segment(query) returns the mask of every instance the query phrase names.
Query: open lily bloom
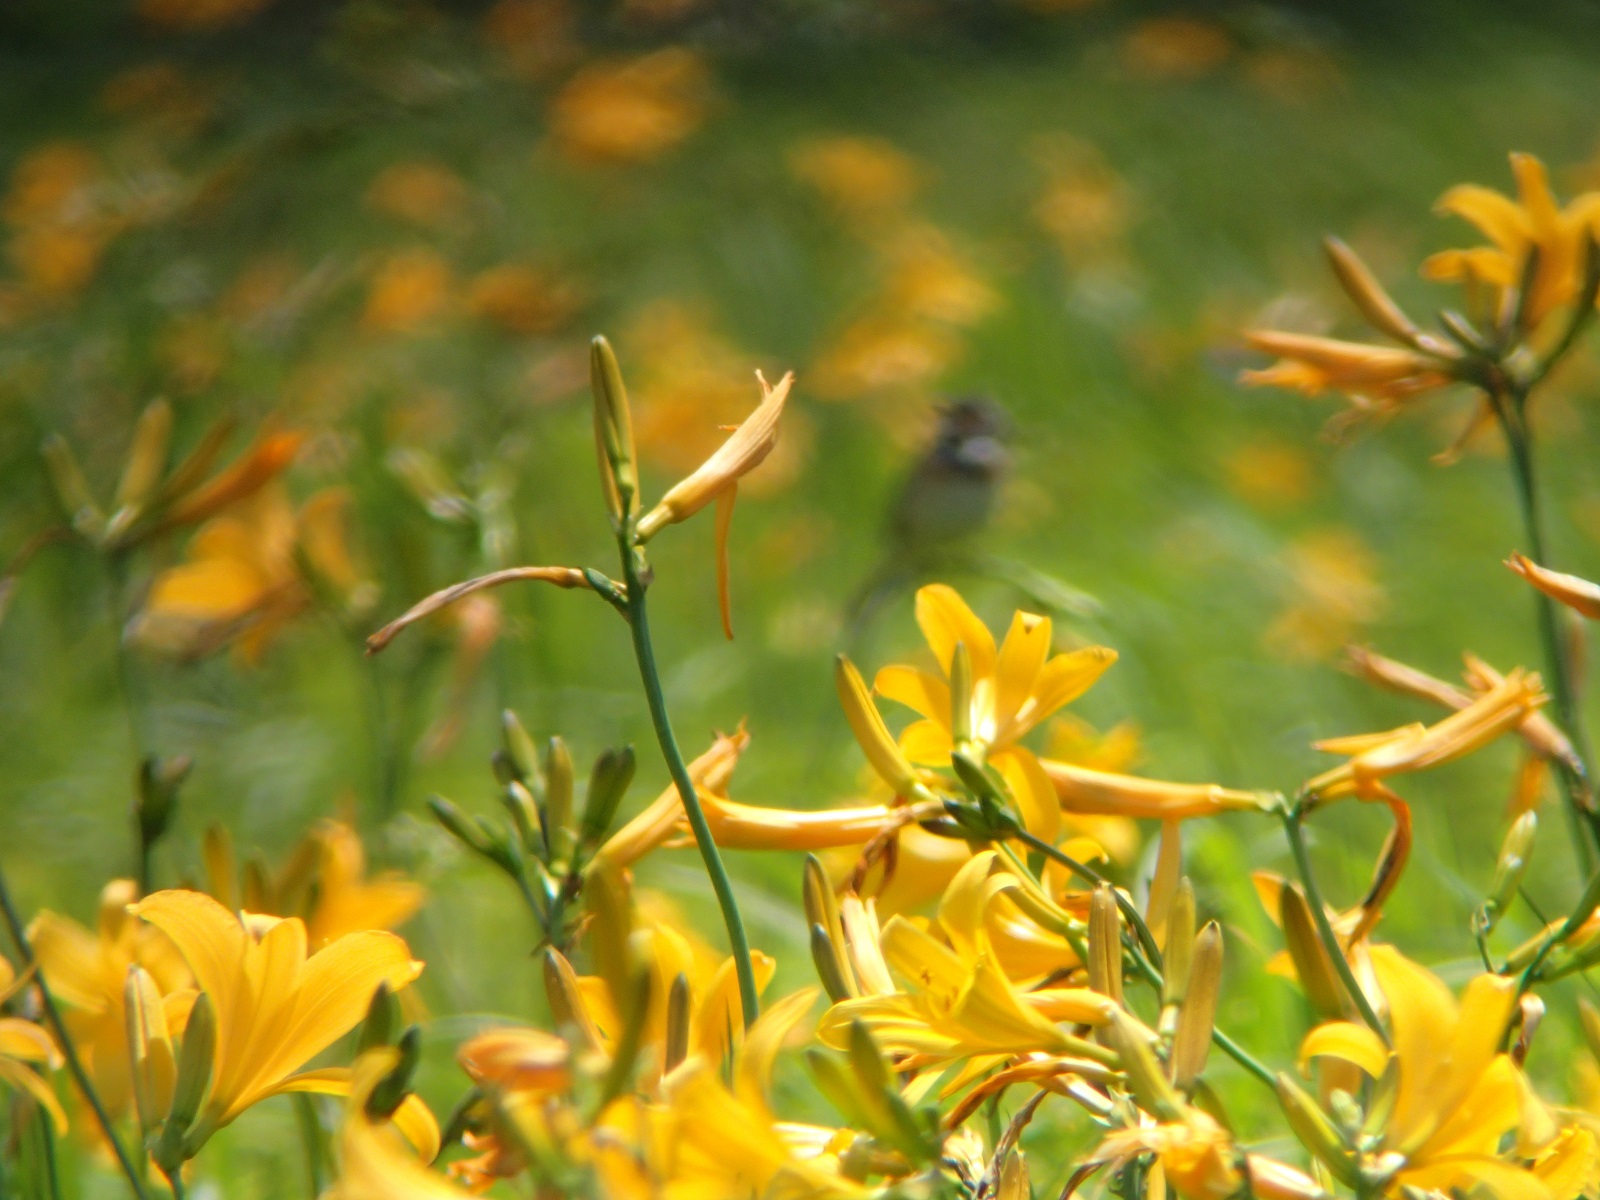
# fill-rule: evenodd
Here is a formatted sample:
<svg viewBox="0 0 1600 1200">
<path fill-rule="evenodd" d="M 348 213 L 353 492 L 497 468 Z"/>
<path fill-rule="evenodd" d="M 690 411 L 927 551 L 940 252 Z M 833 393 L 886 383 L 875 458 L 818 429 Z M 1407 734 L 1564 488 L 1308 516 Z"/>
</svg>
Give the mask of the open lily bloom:
<svg viewBox="0 0 1600 1200">
<path fill-rule="evenodd" d="M 1338 1020 L 1314 1028 L 1301 1047 L 1302 1064 L 1325 1057 L 1353 1065 L 1374 1080 L 1382 1078 L 1393 1056 L 1398 1068 L 1393 1106 L 1383 1127 L 1381 1142 L 1364 1165 L 1395 1196 L 1406 1186 L 1444 1193 L 1469 1192 L 1480 1186 L 1505 1200 L 1549 1200 L 1551 1193 L 1537 1175 L 1500 1152 L 1505 1136 L 1523 1127 L 1531 1092 L 1511 1058 L 1500 1049 L 1517 1004 L 1516 979 L 1484 974 L 1470 982 L 1459 1005 L 1441 981 L 1391 947 L 1380 945 L 1370 948 L 1371 965 L 1388 1006 L 1392 1051 L 1368 1027 Z"/>
<path fill-rule="evenodd" d="M 1023 992 L 1007 975 L 990 926 L 994 917 L 1019 964 L 1026 964 L 1009 912 L 996 910 L 1006 892 L 1022 885 L 1012 873 L 992 870 L 996 856 L 990 851 L 974 856 L 953 881 L 941 906 L 939 926 L 949 943 L 902 916 L 892 917 L 882 929 L 878 947 L 884 967 L 902 982 L 899 991 L 866 986 L 862 997 L 839 1002 L 825 1015 L 818 1035 L 830 1045 L 845 1046 L 851 1021 L 861 1020 L 886 1051 L 945 1061 L 973 1055 L 1007 1055 L 1038 1051 L 1101 1057 L 1102 1051 L 1065 1031 L 1058 1023 L 1104 1024 L 1115 1004 L 1107 997 L 1084 988 L 1046 988 Z M 1057 951 L 1059 965 L 1070 965 L 1076 957 L 1063 939 Z M 1030 938 L 1026 950 L 1038 953 L 1044 938 Z M 860 962 L 860 949 L 852 944 L 853 955 Z M 852 943 L 860 938 L 847 928 Z"/>
<path fill-rule="evenodd" d="M 306 928 L 302 920 L 231 913 L 212 898 L 196 891 L 160 891 L 132 906 L 131 911 L 170 938 L 189 965 L 199 988 L 210 997 L 217 1021 L 210 1093 L 189 1137 L 196 1144 L 262 1099 L 288 1091 L 344 1093 L 350 1087 L 349 1072 L 338 1068 L 298 1073 L 301 1067 L 361 1021 L 379 983 L 396 992 L 414 980 L 422 970 L 399 937 L 384 931 L 351 932 L 308 956 Z"/>
<path fill-rule="evenodd" d="M 1188 1108 L 1182 1121 L 1143 1125 L 1110 1132 L 1095 1153 L 1094 1161 L 1118 1165 L 1144 1154 L 1154 1155 L 1167 1183 L 1186 1200 L 1226 1200 L 1239 1194 L 1245 1182 L 1239 1165 L 1242 1158 L 1248 1164 L 1250 1193 L 1265 1200 L 1322 1200 L 1328 1195 L 1312 1177 L 1293 1167 L 1257 1154 L 1245 1155 L 1215 1119 L 1199 1109 Z"/>
<path fill-rule="evenodd" d="M 1117 657 L 1108 647 L 1095 646 L 1051 656 L 1053 626 L 1049 618 L 1018 611 L 1001 645 L 953 589 L 939 583 L 921 588 L 916 595 L 916 619 L 938 662 L 941 676 L 903 664 L 882 668 L 875 677 L 875 691 L 911 708 L 923 718 L 901 732 L 899 746 L 910 761 L 935 766 L 949 765 L 959 729 L 969 734 L 973 746 L 1007 779 L 1031 833 L 1052 841 L 1060 829 L 1061 814 L 1054 790 L 1033 752 L 1018 742 L 1053 713 L 1088 690 Z M 954 713 L 950 677 L 957 644 L 964 645 L 972 663 L 969 712 Z"/>
<path fill-rule="evenodd" d="M 1429 257 L 1420 268 L 1427 278 L 1488 286 L 1495 295 L 1520 285 L 1529 253 L 1538 253 L 1532 284 L 1524 301 L 1525 331 L 1532 332 L 1554 310 L 1575 300 L 1584 272 L 1587 243 L 1600 217 L 1600 193 L 1591 192 L 1578 196 L 1562 209 L 1551 192 L 1547 171 L 1540 159 L 1525 153 L 1514 153 L 1509 157 L 1517 186 L 1516 200 L 1480 185 L 1464 184 L 1449 189 L 1436 204 L 1437 212 L 1461 217 L 1477 228 L 1492 244 L 1486 246 L 1444 251 Z"/>
</svg>

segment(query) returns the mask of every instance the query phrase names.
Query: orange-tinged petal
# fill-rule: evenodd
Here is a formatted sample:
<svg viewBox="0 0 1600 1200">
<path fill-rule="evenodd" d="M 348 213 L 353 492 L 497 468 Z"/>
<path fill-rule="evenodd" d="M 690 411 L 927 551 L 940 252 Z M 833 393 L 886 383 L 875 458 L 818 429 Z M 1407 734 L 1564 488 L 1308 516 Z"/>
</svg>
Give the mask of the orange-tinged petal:
<svg viewBox="0 0 1600 1200">
<path fill-rule="evenodd" d="M 58 1000 L 73 1007 L 89 1011 L 101 1011 L 107 1004 L 101 940 L 75 921 L 48 911 L 41 911 L 28 926 L 28 935 L 51 991 Z"/>
<path fill-rule="evenodd" d="M 265 598 L 270 585 L 250 562 L 236 558 L 206 557 L 169 568 L 156 577 L 143 613 L 150 619 L 168 618 L 195 621 L 218 621 L 238 617 L 249 612 Z"/>
<path fill-rule="evenodd" d="M 916 621 L 945 674 L 949 675 L 955 645 L 960 642 L 965 644 L 972 661 L 973 681 L 993 678 L 995 671 L 997 652 L 992 634 L 954 589 L 945 584 L 932 584 L 918 590 L 915 601 Z"/>
<path fill-rule="evenodd" d="M 1400 1174 L 1400 1182 L 1439 1194 L 1469 1194 L 1475 1186 L 1481 1187 L 1498 1200 L 1552 1200 L 1549 1188 L 1532 1172 L 1497 1158 L 1481 1155 L 1472 1155 L 1437 1159 L 1420 1166 L 1406 1169 Z"/>
<path fill-rule="evenodd" d="M 61 1056 L 55 1043 L 45 1030 L 29 1021 L 19 1018 L 0 1018 L 0 1056 L 28 1062 L 40 1062 L 55 1066 L 60 1064 Z"/>
<path fill-rule="evenodd" d="M 949 684 L 925 671 L 902 665 L 892 665 L 879 669 L 872 687 L 880 695 L 910 708 L 921 716 L 948 727 L 951 719 L 951 698 Z"/>
<path fill-rule="evenodd" d="M 1168 820 L 1211 815 L 1226 811 L 1261 810 L 1270 803 L 1270 794 L 1240 791 L 1211 784 L 1178 784 L 1086 768 L 1049 759 L 1039 759 L 1041 767 L 1051 781 L 1065 812 Z"/>
<path fill-rule="evenodd" d="M 1502 250 L 1511 253 L 1520 252 L 1531 233 L 1529 217 L 1517 203 L 1504 195 L 1481 185 L 1463 184 L 1450 188 L 1434 206 L 1438 213 L 1460 216 L 1476 227 Z"/>
<path fill-rule="evenodd" d="M 1540 591 L 1588 618 L 1600 620 L 1600 585 L 1578 576 L 1550 570 L 1541 566 L 1522 554 L 1513 554 L 1505 565 Z"/>
</svg>

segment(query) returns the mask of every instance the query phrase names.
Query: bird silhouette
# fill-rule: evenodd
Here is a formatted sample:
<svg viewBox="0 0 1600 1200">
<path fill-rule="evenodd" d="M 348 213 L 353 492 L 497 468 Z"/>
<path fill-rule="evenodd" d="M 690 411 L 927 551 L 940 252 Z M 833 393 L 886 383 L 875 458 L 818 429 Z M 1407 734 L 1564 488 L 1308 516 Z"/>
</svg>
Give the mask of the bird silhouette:
<svg viewBox="0 0 1600 1200">
<path fill-rule="evenodd" d="M 940 419 L 930 443 L 910 467 L 889 508 L 883 558 L 854 595 L 846 611 L 847 644 L 855 643 L 885 603 L 925 582 L 963 573 L 1007 582 L 1035 605 L 1072 616 L 1093 616 L 1100 608 L 1092 597 L 1018 561 L 983 551 L 981 535 L 990 530 L 1013 459 L 1007 444 L 1014 431 L 1010 416 L 1000 404 L 984 394 L 955 398 L 940 410 Z"/>
</svg>

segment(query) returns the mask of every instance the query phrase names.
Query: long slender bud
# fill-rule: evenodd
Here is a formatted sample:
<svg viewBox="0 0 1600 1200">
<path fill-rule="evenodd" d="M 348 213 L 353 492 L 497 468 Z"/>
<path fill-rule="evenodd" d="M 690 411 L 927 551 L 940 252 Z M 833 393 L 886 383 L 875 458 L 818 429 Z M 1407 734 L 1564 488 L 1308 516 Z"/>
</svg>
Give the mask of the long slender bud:
<svg viewBox="0 0 1600 1200">
<path fill-rule="evenodd" d="M 1342 288 L 1363 315 L 1375 328 L 1398 341 L 1420 349 L 1423 333 L 1392 299 L 1355 252 L 1341 240 L 1331 236 L 1324 239 L 1324 247 L 1333 270 Z"/>
<path fill-rule="evenodd" d="M 1187 1092 L 1192 1090 L 1203 1072 L 1212 1042 L 1215 1018 L 1220 996 L 1223 955 L 1223 933 L 1216 921 L 1207 923 L 1195 937 L 1187 990 L 1182 1002 L 1172 1043 L 1171 1064 L 1174 1083 Z"/>
<path fill-rule="evenodd" d="M 857 741 L 875 772 L 901 796 L 910 796 L 921 790 L 913 768 L 894 740 L 872 700 L 868 689 L 859 672 L 847 657 L 841 654 L 836 659 L 835 680 L 838 696 Z"/>
<path fill-rule="evenodd" d="M 1090 988 L 1121 1005 L 1123 997 L 1121 927 L 1120 913 L 1110 886 L 1102 884 L 1092 893 L 1088 926 L 1088 969 Z"/>
<path fill-rule="evenodd" d="M 615 354 L 606 338 L 597 335 L 591 342 L 590 364 L 595 437 L 604 497 L 614 526 L 620 529 L 624 521 L 632 515 L 637 492 L 637 481 L 631 413 L 626 390 Z"/>
</svg>

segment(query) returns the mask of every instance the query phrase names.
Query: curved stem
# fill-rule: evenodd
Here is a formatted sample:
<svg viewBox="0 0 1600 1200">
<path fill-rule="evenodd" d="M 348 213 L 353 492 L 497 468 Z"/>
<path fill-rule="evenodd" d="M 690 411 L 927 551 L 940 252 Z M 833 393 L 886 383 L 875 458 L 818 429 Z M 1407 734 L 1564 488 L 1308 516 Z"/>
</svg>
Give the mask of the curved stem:
<svg viewBox="0 0 1600 1200">
<path fill-rule="evenodd" d="M 1356 979 L 1348 961 L 1328 918 L 1326 908 L 1315 883 L 1302 827 L 1303 811 L 1298 803 L 1282 812 L 1286 834 L 1313 919 L 1336 973 L 1363 1020 L 1386 1045 L 1390 1045 L 1390 1037 Z"/>
<path fill-rule="evenodd" d="M 2 869 L 0 871 L 0 909 L 24 971 L 32 970 L 34 987 L 39 997 L 46 1020 L 56 1037 L 70 1074 L 88 1103 L 137 1200 L 149 1200 L 141 1178 L 119 1137 L 83 1065 L 73 1040 L 65 1025 L 8 890 Z"/>
<path fill-rule="evenodd" d="M 1600 847 L 1600 814 L 1595 813 L 1589 772 L 1590 754 L 1580 713 L 1570 659 L 1563 642 L 1555 601 L 1536 589 L 1531 589 L 1558 723 L 1571 742 L 1578 764 L 1555 760 L 1561 774 L 1576 848 L 1584 875 L 1593 870 L 1595 850 Z M 1487 393 L 1508 445 L 1528 556 L 1540 566 L 1550 567 L 1539 501 L 1531 433 L 1526 422 L 1527 390 L 1491 390 Z"/>
<path fill-rule="evenodd" d="M 626 589 L 626 613 L 631 630 L 634 649 L 656 736 L 672 779 L 676 786 L 725 923 L 738 981 L 744 1025 L 747 1029 L 759 1016 L 759 1004 L 747 935 L 728 874 L 671 726 L 653 649 L 646 606 L 646 582 L 641 576 L 640 565 L 627 537 L 619 538 Z"/>
</svg>

